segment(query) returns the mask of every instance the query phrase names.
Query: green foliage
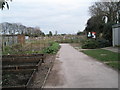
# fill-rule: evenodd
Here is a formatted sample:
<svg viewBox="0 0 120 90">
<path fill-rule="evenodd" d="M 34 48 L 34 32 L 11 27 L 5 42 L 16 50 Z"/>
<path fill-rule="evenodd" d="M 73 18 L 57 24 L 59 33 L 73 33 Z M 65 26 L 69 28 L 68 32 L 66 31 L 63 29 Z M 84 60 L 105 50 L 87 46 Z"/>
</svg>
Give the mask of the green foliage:
<svg viewBox="0 0 120 90">
<path fill-rule="evenodd" d="M 27 43 L 23 45 L 19 44 L 15 44 L 11 46 L 8 46 L 4 47 L 2 51 L 4 51 L 1 53 L 5 55 L 10 54 L 32 54 L 36 53 L 40 54 L 41 53 L 45 53 L 43 52 L 44 50 L 42 49 L 46 49 L 44 48 L 51 46 L 56 42 L 51 42 L 54 40 L 51 40 L 50 38 L 46 40 L 31 40 L 27 42 L 25 42 Z"/>
<path fill-rule="evenodd" d="M 51 42 L 49 47 L 48 47 L 44 49 L 43 48 L 43 53 L 52 54 L 58 53 L 56 52 L 58 51 L 60 47 L 58 43 L 54 42 Z"/>
<path fill-rule="evenodd" d="M 61 34 L 61 36 L 65 36 L 67 34 L 63 33 L 65 34 Z"/>
<path fill-rule="evenodd" d="M 56 43 L 52 41 L 47 42 L 49 43 L 49 46 L 51 46 Z"/>
<path fill-rule="evenodd" d="M 90 39 L 86 41 L 85 42 L 82 46 L 83 49 L 94 49 L 98 47 L 98 42 L 96 40 Z"/>
<path fill-rule="evenodd" d="M 85 33 L 80 31 L 76 33 L 78 34 L 76 35 L 84 35 Z"/>
<path fill-rule="evenodd" d="M 12 53 L 12 48 L 10 46 L 6 46 L 5 48 L 4 46 L 4 49 L 2 53 L 3 54 L 7 54 Z"/>
<path fill-rule="evenodd" d="M 39 54 L 43 52 L 41 51 L 26 51 L 23 53 L 28 54 Z"/>
<path fill-rule="evenodd" d="M 90 40 L 86 40 L 82 46 L 83 49 L 93 49 L 100 48 L 107 47 L 111 45 L 109 41 L 104 39 L 96 39 L 98 40 L 92 39 L 88 39 Z"/>
<path fill-rule="evenodd" d="M 104 23 L 101 16 L 94 16 L 90 18 L 87 22 L 87 26 L 85 30 L 88 32 L 96 32 L 98 37 L 100 32 L 101 34 L 103 32 L 104 24 Z M 96 21 L 97 21 L 97 22 L 96 23 Z"/>
<path fill-rule="evenodd" d="M 112 25 L 116 24 L 112 22 L 111 22 L 104 24 L 104 26 L 103 31 L 104 29 L 103 34 L 103 38 L 105 38 L 105 39 L 110 41 L 110 42 L 112 46 Z"/>
<path fill-rule="evenodd" d="M 42 36 L 45 36 L 45 33 L 43 32 L 42 31 L 40 35 Z"/>
<path fill-rule="evenodd" d="M 22 45 L 20 44 L 14 44 L 16 45 L 9 46 L 5 46 L 2 53 L 3 55 L 10 54 L 19 54 L 24 52 L 21 51 Z"/>
<path fill-rule="evenodd" d="M 49 37 L 53 35 L 51 31 L 48 32 L 50 33 L 46 35 Z"/>
<path fill-rule="evenodd" d="M 109 40 L 103 39 L 97 39 L 98 47 L 99 48 L 101 48 L 111 46 L 111 42 L 110 44 Z"/>
<path fill-rule="evenodd" d="M 120 16 L 116 14 L 119 12 L 118 6 L 119 8 L 120 2 L 119 3 L 117 2 L 95 2 L 95 4 L 90 7 L 89 10 L 92 16 L 91 17 L 87 22 L 87 25 L 85 31 L 88 32 L 94 32 L 98 33 L 96 35 L 97 37 L 101 36 L 99 35 L 102 34 L 102 38 L 107 39 L 105 40 L 109 40 L 109 41 L 112 46 L 112 25 L 117 24 L 117 21 L 119 21 L 119 18 Z M 108 10 L 104 9 L 107 8 L 108 8 Z M 115 14 L 110 14 L 113 13 Z"/>
</svg>

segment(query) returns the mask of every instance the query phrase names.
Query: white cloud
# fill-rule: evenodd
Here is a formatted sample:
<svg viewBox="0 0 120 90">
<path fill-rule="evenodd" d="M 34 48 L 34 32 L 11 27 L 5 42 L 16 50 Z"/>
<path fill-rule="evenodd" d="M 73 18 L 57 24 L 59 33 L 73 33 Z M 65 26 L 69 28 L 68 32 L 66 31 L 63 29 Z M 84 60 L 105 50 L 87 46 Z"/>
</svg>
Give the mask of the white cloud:
<svg viewBox="0 0 120 90">
<path fill-rule="evenodd" d="M 16 2 L 30 3 L 36 3 L 34 2 L 41 3 L 48 3 L 61 4 L 76 4 L 77 3 L 90 2 L 95 0 L 16 0 Z"/>
<path fill-rule="evenodd" d="M 91 0 L 13 0 L 13 1 L 10 5 L 10 10 L 5 10 L 1 12 L 3 12 L 0 16 L 4 17 L 3 18 L 3 22 L 9 21 L 10 22 L 17 22 L 30 26 L 40 26 L 47 34 L 48 30 L 56 31 L 56 30 L 61 33 L 63 32 L 70 33 L 75 33 L 75 31 L 82 30 L 86 27 L 85 26 L 86 22 L 89 17 L 88 12 L 88 6 L 90 6 L 91 2 Z"/>
</svg>

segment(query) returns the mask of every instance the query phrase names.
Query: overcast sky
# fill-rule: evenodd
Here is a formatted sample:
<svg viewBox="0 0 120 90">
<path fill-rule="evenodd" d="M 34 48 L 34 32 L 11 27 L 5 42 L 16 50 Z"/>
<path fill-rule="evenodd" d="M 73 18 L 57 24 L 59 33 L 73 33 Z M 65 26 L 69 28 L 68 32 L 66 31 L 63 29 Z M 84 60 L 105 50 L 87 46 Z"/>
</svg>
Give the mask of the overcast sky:
<svg viewBox="0 0 120 90">
<path fill-rule="evenodd" d="M 0 15 L 1 18 L 2 16 L 2 22 L 19 23 L 23 24 L 23 25 L 35 27 L 37 26 L 41 28 L 41 30 L 45 33 L 49 33 L 47 32 L 52 31 L 53 33 L 56 31 L 59 33 L 75 34 L 76 32 L 84 30 L 88 19 L 90 18 L 90 15 L 88 11 L 90 6 L 93 4 L 92 0 L 12 0 L 14 1 L 10 2 L 10 10 L 4 9 Z"/>
</svg>

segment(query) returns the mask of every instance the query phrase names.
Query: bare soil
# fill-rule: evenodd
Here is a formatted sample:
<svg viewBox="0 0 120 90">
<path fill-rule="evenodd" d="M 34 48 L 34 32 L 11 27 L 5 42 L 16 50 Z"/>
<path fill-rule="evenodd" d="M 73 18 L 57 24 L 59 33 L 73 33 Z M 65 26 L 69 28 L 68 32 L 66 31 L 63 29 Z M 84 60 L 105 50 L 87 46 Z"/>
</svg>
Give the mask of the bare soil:
<svg viewBox="0 0 120 90">
<path fill-rule="evenodd" d="M 33 72 L 26 72 L 28 71 L 24 72 L 14 72 L 12 73 L 4 71 L 3 71 L 2 75 L 3 73 L 2 78 L 2 82 L 3 80 L 2 86 L 5 87 L 3 86 L 7 87 L 12 86 L 17 86 L 26 85 L 26 84 L 28 81 L 32 73 Z"/>
<path fill-rule="evenodd" d="M 54 61 L 56 57 L 56 55 L 47 55 L 47 56 L 44 61 L 44 62 L 38 70 L 37 75 L 36 73 L 36 77 L 33 84 L 32 84 L 31 88 L 41 88 L 42 87 L 44 83 L 49 70 L 49 69 L 53 67 Z"/>
<path fill-rule="evenodd" d="M 36 75 L 35 76 L 34 81 L 31 85 L 30 88 L 41 88 L 45 82 L 45 80 L 49 70 L 52 68 L 54 61 L 56 57 L 56 55 L 46 55 L 46 58 L 44 59 L 44 63 L 42 63 L 42 64 L 38 69 L 38 71 L 36 71 Z M 31 75 L 31 73 L 26 71 L 27 72 L 18 72 L 12 73 L 4 71 L 2 75 L 2 81 L 3 81 L 2 85 L 6 87 L 11 86 L 17 86 L 26 85 L 26 84 L 28 81 Z"/>
</svg>

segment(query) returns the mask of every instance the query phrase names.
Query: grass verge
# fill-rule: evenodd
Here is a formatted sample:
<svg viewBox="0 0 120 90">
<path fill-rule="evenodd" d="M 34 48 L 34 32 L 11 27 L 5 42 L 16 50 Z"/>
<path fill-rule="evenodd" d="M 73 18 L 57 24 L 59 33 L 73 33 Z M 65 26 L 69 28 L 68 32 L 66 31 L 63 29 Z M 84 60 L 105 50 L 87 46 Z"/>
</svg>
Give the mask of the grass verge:
<svg viewBox="0 0 120 90">
<path fill-rule="evenodd" d="M 116 69 L 120 70 L 120 64 L 119 60 L 120 56 L 120 53 L 117 53 L 106 50 L 100 49 L 94 49 L 92 50 L 87 50 L 81 51 L 86 54 L 87 54 L 87 55 L 97 59 L 98 60 L 102 61 L 106 64 Z"/>
</svg>

